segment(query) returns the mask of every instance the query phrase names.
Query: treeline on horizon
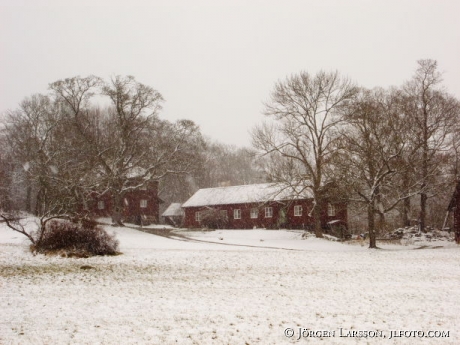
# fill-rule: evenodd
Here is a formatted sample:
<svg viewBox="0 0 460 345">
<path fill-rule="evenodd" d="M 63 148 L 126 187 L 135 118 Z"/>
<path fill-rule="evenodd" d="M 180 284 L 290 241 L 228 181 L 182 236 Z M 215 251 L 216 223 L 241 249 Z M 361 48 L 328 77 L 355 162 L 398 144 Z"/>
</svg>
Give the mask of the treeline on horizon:
<svg viewBox="0 0 460 345">
<path fill-rule="evenodd" d="M 458 175 L 460 143 L 459 126 L 460 106 L 458 100 L 444 88 L 436 60 L 420 60 L 412 77 L 399 87 L 366 89 L 336 72 L 321 71 L 315 74 L 300 72 L 275 83 L 264 108 L 266 120 L 251 130 L 252 148 L 230 146 L 205 138 L 197 124 L 187 119 L 171 122 L 160 117 L 163 98 L 159 91 L 138 82 L 132 76 L 116 76 L 107 81 L 95 76 L 67 78 L 50 83 L 50 94 L 37 94 L 25 98 L 16 109 L 5 113 L 0 139 L 3 149 L 0 153 L 0 207 L 3 211 L 24 210 L 39 216 L 75 213 L 78 206 L 93 193 L 111 193 L 115 205 L 123 208 L 123 194 L 153 180 L 160 181 L 160 195 L 167 205 L 171 202 L 183 202 L 199 188 L 273 181 L 288 184 L 293 190 L 310 189 L 317 203 L 326 198 L 346 199 L 356 214 L 363 214 L 372 241 L 379 232 L 385 231 L 396 222 L 401 226 L 408 226 L 415 218 L 423 231 L 427 226 L 441 227 L 447 205 Z M 104 108 L 98 106 L 96 100 L 104 97 L 111 104 Z M 315 227 L 316 236 L 321 236 L 322 230 L 318 222 Z"/>
</svg>

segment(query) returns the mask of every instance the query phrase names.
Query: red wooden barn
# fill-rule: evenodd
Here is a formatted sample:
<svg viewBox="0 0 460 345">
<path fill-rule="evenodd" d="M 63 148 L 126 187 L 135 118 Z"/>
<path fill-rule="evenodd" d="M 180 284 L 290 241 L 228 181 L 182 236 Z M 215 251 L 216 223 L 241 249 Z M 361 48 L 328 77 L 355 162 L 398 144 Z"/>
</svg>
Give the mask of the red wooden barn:
<svg viewBox="0 0 460 345">
<path fill-rule="evenodd" d="M 124 196 L 124 209 L 119 211 L 123 221 L 129 222 L 137 224 L 158 223 L 159 221 L 159 205 L 162 201 L 158 196 L 158 181 L 153 181 L 146 184 L 142 187 L 138 189 L 126 192 Z M 113 203 L 111 193 L 107 193 L 100 196 L 95 196 L 89 203 L 88 207 L 95 216 L 102 217 L 111 217 L 113 214 Z"/>
<path fill-rule="evenodd" d="M 291 191 L 279 184 L 271 183 L 259 184 L 212 188 L 200 189 L 187 201 L 182 205 L 185 214 L 184 226 L 191 228 L 206 226 L 209 214 L 213 215 L 215 223 L 221 223 L 222 227 L 238 229 L 267 228 L 313 229 L 314 223 L 312 216 L 313 199 L 311 194 L 305 191 L 293 197 Z M 345 203 L 338 203 L 326 202 L 322 205 L 318 205 L 321 209 L 321 223 L 323 228 L 327 228 L 329 224 L 343 224 L 346 228 L 347 220 L 347 208 Z M 216 216 L 219 220 L 215 221 Z"/>
</svg>

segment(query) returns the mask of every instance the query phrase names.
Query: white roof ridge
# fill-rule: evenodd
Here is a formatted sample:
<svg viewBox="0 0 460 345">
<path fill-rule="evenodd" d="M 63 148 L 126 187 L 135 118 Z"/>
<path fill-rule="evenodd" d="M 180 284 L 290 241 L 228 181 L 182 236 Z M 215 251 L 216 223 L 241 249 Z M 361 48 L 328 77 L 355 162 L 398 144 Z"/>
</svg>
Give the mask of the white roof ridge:
<svg viewBox="0 0 460 345">
<path fill-rule="evenodd" d="M 248 186 L 264 185 L 275 184 L 282 184 L 282 182 L 267 182 L 263 183 L 257 183 L 251 184 L 253 183 L 237 185 L 225 186 L 211 187 L 199 188 L 199 190 L 210 189 L 227 188 L 239 187 Z"/>
<path fill-rule="evenodd" d="M 200 189 L 189 199 L 181 207 L 210 206 L 214 205 L 233 204 L 258 203 L 262 202 L 295 199 L 308 198 L 312 197 L 306 192 L 302 193 L 303 195 L 289 192 L 290 188 L 281 182 L 270 182 L 266 183 L 250 184 L 232 186 L 225 186 L 205 188 Z"/>
</svg>

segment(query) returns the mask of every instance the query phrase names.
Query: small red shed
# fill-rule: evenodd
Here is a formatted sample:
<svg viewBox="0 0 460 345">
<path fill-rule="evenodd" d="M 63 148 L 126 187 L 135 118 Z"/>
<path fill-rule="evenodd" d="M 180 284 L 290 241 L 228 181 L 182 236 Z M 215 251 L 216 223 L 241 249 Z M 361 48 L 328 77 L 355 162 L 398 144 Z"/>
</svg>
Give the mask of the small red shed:
<svg viewBox="0 0 460 345">
<path fill-rule="evenodd" d="M 184 212 L 180 203 L 171 203 L 166 210 L 162 213 L 163 221 L 167 224 L 175 227 L 179 227 L 183 225 Z"/>
</svg>

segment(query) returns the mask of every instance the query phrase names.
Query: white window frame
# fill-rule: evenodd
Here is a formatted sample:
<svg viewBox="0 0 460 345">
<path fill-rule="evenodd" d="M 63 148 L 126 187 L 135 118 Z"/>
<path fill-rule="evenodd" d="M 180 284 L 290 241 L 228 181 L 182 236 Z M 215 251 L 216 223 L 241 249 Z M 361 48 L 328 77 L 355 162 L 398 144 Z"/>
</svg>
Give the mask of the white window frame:
<svg viewBox="0 0 460 345">
<path fill-rule="evenodd" d="M 226 219 L 228 218 L 228 214 L 227 210 L 220 210 L 220 217 Z"/>
<path fill-rule="evenodd" d="M 200 222 L 201 220 L 201 213 L 202 212 L 199 211 L 195 212 L 195 220 L 196 222 Z"/>
<path fill-rule="evenodd" d="M 302 212 L 303 210 L 302 205 L 295 205 L 294 208 L 294 216 L 298 217 L 302 216 Z"/>
<path fill-rule="evenodd" d="M 140 208 L 147 208 L 148 202 L 148 200 L 146 199 L 141 199 L 140 202 Z"/>
<path fill-rule="evenodd" d="M 250 218 L 253 219 L 257 219 L 259 214 L 259 212 L 258 208 L 251 208 L 250 214 Z"/>
<path fill-rule="evenodd" d="M 99 210 L 101 210 L 105 209 L 105 202 L 103 200 L 99 200 L 101 201 L 98 201 L 97 206 Z"/>
<path fill-rule="evenodd" d="M 241 209 L 234 209 L 233 212 L 234 219 L 241 219 Z"/>
<path fill-rule="evenodd" d="M 272 218 L 273 216 L 273 207 L 265 207 L 265 218 Z"/>
<path fill-rule="evenodd" d="M 140 188 L 140 190 L 145 191 L 147 190 L 147 186 L 146 185 L 142 185 Z"/>
<path fill-rule="evenodd" d="M 329 217 L 333 217 L 336 216 L 336 212 L 335 205 L 334 205 L 330 203 L 328 203 L 328 215 Z"/>
</svg>

